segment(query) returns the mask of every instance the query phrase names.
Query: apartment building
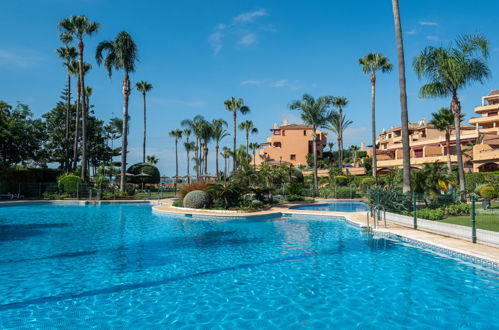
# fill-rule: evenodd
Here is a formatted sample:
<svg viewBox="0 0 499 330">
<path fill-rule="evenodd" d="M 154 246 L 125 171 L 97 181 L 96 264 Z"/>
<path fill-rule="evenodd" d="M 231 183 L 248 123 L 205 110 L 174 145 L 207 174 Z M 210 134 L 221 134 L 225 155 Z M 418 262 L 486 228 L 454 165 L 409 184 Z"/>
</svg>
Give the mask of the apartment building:
<svg viewBox="0 0 499 330">
<path fill-rule="evenodd" d="M 256 164 L 258 165 L 264 162 L 274 165 L 288 165 L 296 167 L 303 165 L 307 165 L 307 154 L 312 153 L 314 140 L 312 136 L 313 132 L 312 126 L 301 124 L 289 124 L 286 119 L 280 127 L 276 122 L 271 130 L 271 136 L 267 138 L 267 142 L 262 144 L 262 148 L 257 151 Z M 323 150 L 327 144 L 327 133 L 320 130 L 316 130 L 317 136 L 315 142 L 317 146 L 318 158 L 322 157 Z"/>
<path fill-rule="evenodd" d="M 466 172 L 482 172 L 499 170 L 499 90 L 494 90 L 482 98 L 482 105 L 475 108 L 475 112 L 482 116 L 473 118 L 468 122 L 472 125 L 461 125 L 461 132 L 460 147 L 462 151 L 464 167 Z M 447 162 L 447 153 L 450 152 L 452 164 L 457 164 L 457 159 L 455 151 L 456 143 L 455 132 L 450 135 L 450 150 L 446 150 L 445 139 L 445 133 L 438 130 L 424 118 L 416 123 L 409 123 L 409 135 L 411 167 L 420 168 L 426 163 Z M 402 138 L 401 125 L 388 130 L 384 130 L 379 134 L 379 138 L 376 142 L 376 149 L 378 173 L 384 174 L 393 168 L 402 167 L 403 156 L 402 151 Z M 368 149 L 368 156 L 372 157 L 372 149 Z"/>
</svg>

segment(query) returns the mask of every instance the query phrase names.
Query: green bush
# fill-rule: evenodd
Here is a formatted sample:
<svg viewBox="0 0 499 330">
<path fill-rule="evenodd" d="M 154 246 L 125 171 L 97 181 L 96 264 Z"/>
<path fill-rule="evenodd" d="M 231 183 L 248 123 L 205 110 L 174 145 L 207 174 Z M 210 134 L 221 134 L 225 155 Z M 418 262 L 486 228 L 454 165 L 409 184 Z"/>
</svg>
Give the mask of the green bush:
<svg viewBox="0 0 499 330">
<path fill-rule="evenodd" d="M 497 197 L 497 192 L 493 186 L 485 186 L 480 189 L 480 196 L 485 199 L 489 200 L 494 198 Z"/>
<path fill-rule="evenodd" d="M 77 192 L 79 186 L 82 182 L 82 181 L 80 177 L 73 174 L 67 173 L 58 177 L 57 180 L 58 186 L 60 191 L 63 192 L 74 194 Z"/>
<path fill-rule="evenodd" d="M 347 185 L 348 185 L 348 178 L 346 176 L 342 175 L 338 175 L 334 177 L 334 181 L 335 185 L 343 187 Z"/>
<path fill-rule="evenodd" d="M 195 190 L 188 193 L 183 200 L 183 206 L 187 208 L 192 208 L 196 209 L 205 208 L 209 207 L 211 204 L 211 199 L 207 192 L 199 190 Z"/>
<path fill-rule="evenodd" d="M 469 215 L 471 212 L 471 208 L 469 204 L 465 203 L 458 203 L 456 204 L 452 204 L 442 208 L 439 208 L 444 211 L 445 215 L 456 216 L 465 215 Z"/>
<path fill-rule="evenodd" d="M 145 177 L 127 177 L 127 182 L 132 183 L 139 184 L 143 183 L 150 184 L 158 184 L 160 181 L 160 173 L 158 169 L 153 165 L 149 163 L 138 163 L 133 165 L 128 168 L 127 173 L 137 175 L 143 173 L 151 176 Z"/>
<path fill-rule="evenodd" d="M 356 189 L 353 187 L 341 187 L 336 190 L 336 198 L 341 199 L 346 199 L 355 198 L 359 197 L 357 189 Z"/>
<path fill-rule="evenodd" d="M 172 204 L 172 206 L 178 207 L 182 207 L 183 205 L 183 200 L 181 199 L 175 199 Z"/>
<path fill-rule="evenodd" d="M 261 201 L 257 200 L 252 200 L 251 203 L 251 207 L 257 209 L 259 209 L 263 207 L 264 205 L 265 204 Z"/>
<path fill-rule="evenodd" d="M 287 196 L 286 197 L 286 201 L 292 202 L 295 201 L 303 201 L 306 199 L 303 196 L 299 195 L 289 195 Z"/>
<path fill-rule="evenodd" d="M 441 209 L 430 209 L 424 208 L 422 209 L 418 209 L 416 213 L 418 218 L 426 219 L 431 220 L 443 220 L 445 215 L 443 210 Z"/>
<path fill-rule="evenodd" d="M 376 182 L 374 178 L 372 177 L 365 177 L 361 180 L 360 184 L 363 186 L 371 187 L 375 185 Z"/>
</svg>

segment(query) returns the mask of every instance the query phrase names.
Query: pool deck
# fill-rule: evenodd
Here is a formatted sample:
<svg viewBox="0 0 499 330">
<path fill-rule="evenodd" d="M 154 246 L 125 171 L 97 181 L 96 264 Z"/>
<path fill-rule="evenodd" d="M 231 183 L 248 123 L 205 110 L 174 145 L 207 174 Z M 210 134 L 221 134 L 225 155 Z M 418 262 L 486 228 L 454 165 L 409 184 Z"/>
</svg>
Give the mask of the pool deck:
<svg viewBox="0 0 499 330">
<path fill-rule="evenodd" d="M 499 248 L 489 246 L 481 244 L 476 244 L 463 240 L 401 226 L 388 221 L 385 229 L 383 222 L 379 224 L 378 228 L 374 229 L 374 234 L 385 234 L 425 243 L 431 246 L 467 255 L 499 264 Z M 330 216 L 343 217 L 349 221 L 361 227 L 367 227 L 367 212 L 343 212 L 321 211 L 292 209 L 290 207 L 302 204 L 313 204 L 309 202 L 305 203 L 281 203 L 266 210 L 249 212 L 189 209 L 174 207 L 171 204 L 173 199 L 163 199 L 161 204 L 153 207 L 154 211 L 171 214 L 182 215 L 186 214 L 204 216 L 231 217 L 245 217 L 286 214 L 325 216 Z M 318 204 L 324 204 L 320 202 L 315 202 Z M 372 225 L 372 219 L 370 219 Z"/>
</svg>

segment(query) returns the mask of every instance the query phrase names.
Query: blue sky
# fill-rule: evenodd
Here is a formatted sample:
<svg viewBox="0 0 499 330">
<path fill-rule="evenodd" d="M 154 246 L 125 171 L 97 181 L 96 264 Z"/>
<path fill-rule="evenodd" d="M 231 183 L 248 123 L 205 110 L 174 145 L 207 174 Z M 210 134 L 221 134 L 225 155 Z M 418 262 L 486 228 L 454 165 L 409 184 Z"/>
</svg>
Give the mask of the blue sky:
<svg viewBox="0 0 499 330">
<path fill-rule="evenodd" d="M 26 103 L 37 116 L 52 108 L 57 101 L 67 78 L 55 51 L 60 45 L 56 26 L 59 20 L 72 14 L 85 14 L 102 25 L 97 35 L 86 38 L 86 59 L 94 66 L 85 81 L 93 88 L 92 102 L 98 117 L 106 120 L 122 113 L 121 72 L 109 79 L 104 69 L 97 66 L 94 59 L 96 44 L 102 40 L 111 39 L 121 30 L 129 31 L 138 45 L 140 60 L 131 81 L 146 80 L 155 86 L 149 97 L 148 154 L 154 154 L 160 159 L 159 166 L 162 174 L 172 175 L 174 168 L 174 146 L 167 132 L 178 127 L 181 120 L 202 113 L 207 119 L 223 118 L 230 122 L 229 113 L 224 110 L 223 101 L 231 96 L 242 97 L 252 110 L 244 119 L 252 119 L 261 132 L 251 139 L 263 143 L 274 122 L 299 121 L 298 113 L 287 110 L 287 104 L 303 94 L 344 96 L 351 100 L 345 112 L 354 123 L 346 133 L 346 145 L 368 141 L 370 134 L 370 83 L 358 64 L 358 59 L 370 52 L 381 52 L 397 65 L 391 1 L 151 1 L 147 2 L 98 0 L 53 0 L 39 1 L 15 0 L 0 3 L 0 18 L 3 28 L 0 37 L 0 98 L 10 103 Z M 499 1 L 416 1 L 400 0 L 406 52 L 409 114 L 411 122 L 429 116 L 431 112 L 449 104 L 449 99 L 423 100 L 416 98 L 422 82 L 418 81 L 411 68 L 412 59 L 427 45 L 446 45 L 460 34 L 481 32 L 491 40 L 491 56 L 489 62 L 493 75 L 484 85 L 476 84 L 460 93 L 463 110 L 469 119 L 481 96 L 499 86 L 495 73 L 498 66 L 499 46 L 496 20 L 486 15 L 499 10 Z M 391 74 L 379 75 L 377 87 L 377 126 L 378 130 L 400 124 L 398 75 L 395 69 Z M 133 163 L 141 159 L 142 103 L 140 95 L 134 90 L 130 102 L 131 125 L 129 162 Z M 180 152 L 180 171 L 185 172 L 185 154 Z M 243 143 L 243 133 L 237 137 Z M 224 142 L 230 146 L 231 138 Z"/>
</svg>

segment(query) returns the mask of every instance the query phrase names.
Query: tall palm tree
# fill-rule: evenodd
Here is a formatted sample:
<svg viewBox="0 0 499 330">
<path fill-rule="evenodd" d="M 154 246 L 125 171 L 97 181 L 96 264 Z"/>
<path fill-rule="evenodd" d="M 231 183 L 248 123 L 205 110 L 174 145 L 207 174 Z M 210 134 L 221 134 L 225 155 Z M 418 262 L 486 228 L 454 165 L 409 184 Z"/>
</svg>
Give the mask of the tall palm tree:
<svg viewBox="0 0 499 330">
<path fill-rule="evenodd" d="M 410 147 L 409 140 L 408 117 L 407 97 L 406 90 L 405 64 L 402 31 L 400 16 L 399 5 L 398 0 L 392 0 L 392 6 L 394 17 L 394 22 L 396 35 L 398 59 L 399 83 L 400 94 L 401 114 L 402 142 L 403 156 L 403 193 L 409 193 L 411 189 L 410 174 Z"/>
<path fill-rule="evenodd" d="M 227 147 L 223 147 L 221 155 L 224 159 L 224 179 L 227 180 L 227 176 L 228 160 L 231 157 L 232 153 L 231 149 Z"/>
<path fill-rule="evenodd" d="M 360 148 L 356 145 L 352 145 L 349 147 L 349 151 L 352 153 L 352 157 L 354 161 L 354 166 L 357 166 L 357 152 Z"/>
<path fill-rule="evenodd" d="M 421 98 L 451 97 L 450 108 L 454 115 L 454 119 L 456 139 L 456 150 L 459 178 L 459 188 L 461 192 L 465 193 L 465 180 L 460 138 L 460 129 L 461 107 L 458 95 L 458 91 L 474 82 L 478 82 L 483 83 L 490 74 L 490 70 L 487 64 L 487 60 L 489 53 L 489 41 L 482 35 L 479 34 L 475 35 L 465 35 L 458 38 L 455 42 L 454 47 L 450 46 L 446 48 L 442 47 L 426 47 L 414 60 L 413 66 L 416 73 L 419 78 L 426 78 L 429 82 L 421 87 L 419 93 Z"/>
<path fill-rule="evenodd" d="M 341 170 L 343 168 L 342 159 L 342 149 L 343 141 L 342 139 L 345 128 L 346 130 L 353 122 L 347 119 L 338 112 L 332 111 L 327 119 L 327 123 L 326 123 L 325 127 L 335 133 L 337 137 L 338 151 L 339 158 L 338 165 Z"/>
<path fill-rule="evenodd" d="M 195 150 L 195 143 L 193 142 L 186 141 L 185 143 L 184 141 L 184 146 L 187 156 L 187 173 L 188 183 L 191 183 L 190 168 L 190 152 Z M 184 135 L 186 130 L 184 130 L 183 133 Z M 188 135 L 186 137 L 188 140 Z"/>
<path fill-rule="evenodd" d="M 129 74 L 135 71 L 135 64 L 137 60 L 137 47 L 131 36 L 125 31 L 123 31 L 118 33 L 115 39 L 101 42 L 98 45 L 96 51 L 96 60 L 98 64 L 104 63 L 110 77 L 112 74 L 112 69 L 124 71 L 124 77 L 122 85 L 122 91 L 124 99 L 122 137 L 121 166 L 120 189 L 124 192 L 126 181 L 127 147 L 128 139 L 128 104 L 131 91 Z M 107 55 L 105 59 L 103 57 L 103 52 L 107 52 Z"/>
<path fill-rule="evenodd" d="M 323 96 L 316 99 L 308 94 L 304 94 L 301 100 L 295 100 L 288 105 L 291 110 L 301 110 L 301 118 L 304 123 L 312 126 L 313 131 L 312 136 L 313 140 L 312 144 L 313 150 L 313 158 L 314 194 L 317 189 L 317 132 L 317 128 L 321 128 L 325 125 L 330 114 L 329 109 L 332 104 L 334 98 L 330 96 Z"/>
<path fill-rule="evenodd" d="M 175 130 L 172 130 L 169 132 L 169 136 L 173 138 L 174 138 L 175 146 L 175 153 L 176 165 L 175 180 L 175 187 L 178 179 L 178 140 L 182 138 L 182 131 L 178 129 Z"/>
<path fill-rule="evenodd" d="M 371 109 L 372 143 L 372 153 L 373 151 L 372 159 L 373 177 L 377 179 L 376 140 L 376 129 L 375 106 L 375 100 L 376 72 L 380 70 L 383 74 L 391 71 L 393 66 L 388 59 L 380 53 L 369 53 L 369 54 L 359 59 L 359 63 L 362 67 L 363 74 L 369 74 L 371 78 L 371 88 L 372 92 L 371 101 Z"/>
<path fill-rule="evenodd" d="M 159 161 L 159 159 L 154 155 L 148 155 L 146 158 L 147 163 L 153 164 L 157 164 Z"/>
<path fill-rule="evenodd" d="M 69 162 L 69 149 L 70 144 L 69 137 L 70 126 L 71 110 L 71 77 L 72 75 L 71 64 L 75 59 L 78 55 L 76 49 L 67 44 L 63 47 L 61 47 L 56 50 L 58 54 L 60 59 L 64 60 L 63 64 L 66 68 L 67 72 L 67 85 L 66 102 L 65 135 L 65 163 L 64 165 L 66 170 L 69 170 L 70 165 Z"/>
<path fill-rule="evenodd" d="M 202 154 L 202 170 L 204 175 L 208 174 L 207 170 L 208 152 L 209 152 L 208 145 L 211 140 L 212 140 L 213 136 L 213 126 L 207 121 L 205 121 L 200 125 L 199 130 L 199 136 L 202 149 L 203 153 Z"/>
<path fill-rule="evenodd" d="M 137 91 L 141 92 L 143 97 L 143 150 L 143 162 L 145 162 L 146 148 L 146 129 L 147 125 L 146 117 L 147 119 L 146 112 L 146 93 L 153 89 L 153 85 L 143 80 L 141 81 L 136 83 L 136 85 Z"/>
<path fill-rule="evenodd" d="M 73 164 L 72 168 L 76 170 L 78 159 L 78 145 L 81 127 L 80 129 L 80 119 L 82 116 L 83 109 L 82 106 L 82 90 L 81 86 L 79 82 L 79 65 L 77 61 L 72 61 L 69 67 L 72 74 L 78 76 L 77 91 L 76 108 L 75 123 L 75 127 L 73 156 Z M 84 67 L 83 74 L 86 75 L 91 68 L 91 66 L 89 63 L 84 63 Z"/>
<path fill-rule="evenodd" d="M 223 138 L 229 135 L 230 135 L 225 129 L 224 127 L 227 127 L 227 123 L 225 120 L 221 119 L 217 119 L 212 121 L 212 136 L 215 143 L 216 168 L 216 172 L 217 180 L 219 177 L 219 145 Z"/>
<path fill-rule="evenodd" d="M 249 154 L 249 133 L 254 134 L 258 133 L 258 130 L 254 125 L 253 121 L 249 120 L 248 120 L 241 122 L 239 125 L 239 129 L 245 131 L 246 143 L 246 153 Z"/>
<path fill-rule="evenodd" d="M 455 120 L 453 112 L 447 108 L 441 107 L 437 113 L 432 113 L 432 120 L 428 123 L 434 126 L 437 130 L 445 132 L 445 138 L 447 158 L 447 163 L 448 173 L 451 174 L 452 172 L 451 162 L 450 141 L 450 137 L 453 130 L 455 126 L 454 120 Z M 461 121 L 463 117 L 461 114 Z"/>
<path fill-rule="evenodd" d="M 334 106 L 339 109 L 338 110 L 339 116 L 339 121 L 338 121 L 340 125 L 339 130 L 339 140 L 340 145 L 338 146 L 339 150 L 339 167 L 342 168 L 343 166 L 343 133 L 345 128 L 341 126 L 343 123 L 343 107 L 347 106 L 349 100 L 345 97 L 335 97 L 333 101 L 333 106 Z"/>
<path fill-rule="evenodd" d="M 260 146 L 260 144 L 256 142 L 254 142 L 249 144 L 249 148 L 252 150 L 253 156 L 253 164 L 255 171 L 256 169 L 256 152 Z"/>
<path fill-rule="evenodd" d="M 85 103 L 84 63 L 84 46 L 83 39 L 85 35 L 89 36 L 96 33 L 100 27 L 99 23 L 91 21 L 84 15 L 77 16 L 73 15 L 68 18 L 61 20 L 58 25 L 60 30 L 62 31 L 61 35 L 61 39 L 70 42 L 76 38 L 78 41 L 78 53 L 79 75 L 79 83 L 82 93 L 82 166 L 81 179 L 86 181 L 87 169 L 87 116 L 86 111 L 87 107 Z"/>
<path fill-rule="evenodd" d="M 200 158 L 200 149 L 199 151 L 200 145 L 200 141 L 199 136 L 200 128 L 202 124 L 205 120 L 203 116 L 201 115 L 197 115 L 192 119 L 193 120 L 189 119 L 182 120 L 181 125 L 183 127 L 185 127 L 191 130 L 191 132 L 195 135 L 196 139 L 195 158 Z M 199 165 L 196 169 L 197 178 L 199 181 L 200 171 L 200 167 Z"/>
<path fill-rule="evenodd" d="M 232 97 L 224 102 L 224 105 L 227 111 L 232 112 L 233 116 L 233 170 L 237 169 L 236 156 L 236 150 L 237 140 L 236 142 L 237 134 L 237 113 L 246 114 L 250 112 L 250 108 L 244 105 L 244 100 L 241 98 L 237 99 Z"/>
</svg>

